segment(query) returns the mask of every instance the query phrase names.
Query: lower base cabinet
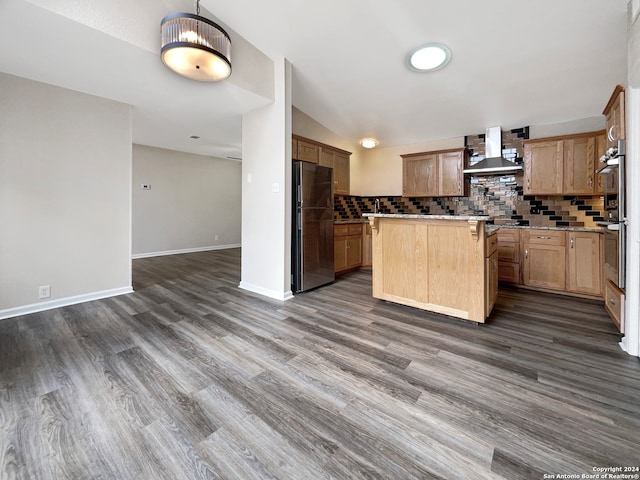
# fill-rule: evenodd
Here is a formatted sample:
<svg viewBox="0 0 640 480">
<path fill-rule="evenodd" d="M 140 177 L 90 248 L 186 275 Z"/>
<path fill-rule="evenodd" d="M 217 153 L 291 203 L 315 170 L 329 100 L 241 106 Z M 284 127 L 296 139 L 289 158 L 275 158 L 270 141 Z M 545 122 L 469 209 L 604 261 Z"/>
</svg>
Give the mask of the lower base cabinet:
<svg viewBox="0 0 640 480">
<path fill-rule="evenodd" d="M 608 312 L 621 333 L 625 334 L 624 309 L 625 296 L 624 292 L 617 288 L 611 281 L 607 280 L 604 288 L 605 308 Z"/>
<path fill-rule="evenodd" d="M 566 278 L 566 268 L 565 231 L 534 230 L 523 231 L 523 285 L 560 290 L 565 290 Z"/>
<path fill-rule="evenodd" d="M 355 269 L 362 266 L 362 241 L 363 223 L 356 224 L 342 224 L 334 226 L 334 269 L 335 273 L 339 273 Z"/>
<path fill-rule="evenodd" d="M 524 230 L 522 234 L 522 283 L 527 286 L 591 296 L 603 297 L 601 266 L 601 234 L 594 232 L 547 230 Z"/>
</svg>

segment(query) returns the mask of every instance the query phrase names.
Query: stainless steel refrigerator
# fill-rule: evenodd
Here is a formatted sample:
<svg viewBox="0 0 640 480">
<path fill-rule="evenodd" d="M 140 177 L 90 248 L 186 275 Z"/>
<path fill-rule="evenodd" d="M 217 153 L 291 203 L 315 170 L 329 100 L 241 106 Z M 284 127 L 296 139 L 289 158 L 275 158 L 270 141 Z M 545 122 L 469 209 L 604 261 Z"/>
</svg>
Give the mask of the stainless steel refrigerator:
<svg viewBox="0 0 640 480">
<path fill-rule="evenodd" d="M 333 169 L 305 162 L 295 161 L 293 165 L 293 180 L 292 251 L 292 291 L 296 294 L 334 281 L 333 204 Z"/>
</svg>

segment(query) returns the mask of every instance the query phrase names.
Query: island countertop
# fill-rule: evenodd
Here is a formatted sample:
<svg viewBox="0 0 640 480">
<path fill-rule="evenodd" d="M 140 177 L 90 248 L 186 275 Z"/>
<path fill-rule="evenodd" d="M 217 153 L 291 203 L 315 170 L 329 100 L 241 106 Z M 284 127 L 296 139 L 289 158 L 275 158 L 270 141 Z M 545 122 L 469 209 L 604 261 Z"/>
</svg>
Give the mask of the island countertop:
<svg viewBox="0 0 640 480">
<path fill-rule="evenodd" d="M 446 220 L 475 221 L 487 221 L 491 219 L 491 217 L 487 215 L 433 215 L 427 214 L 423 215 L 419 214 L 392 214 L 370 213 L 363 213 L 363 217 L 386 218 L 417 219 Z"/>
</svg>

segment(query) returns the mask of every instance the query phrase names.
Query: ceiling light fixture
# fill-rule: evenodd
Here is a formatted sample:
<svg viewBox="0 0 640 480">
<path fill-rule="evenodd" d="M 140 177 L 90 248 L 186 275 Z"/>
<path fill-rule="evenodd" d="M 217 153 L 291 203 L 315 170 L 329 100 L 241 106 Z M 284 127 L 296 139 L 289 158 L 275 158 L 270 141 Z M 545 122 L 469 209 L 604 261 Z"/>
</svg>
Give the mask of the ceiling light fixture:
<svg viewBox="0 0 640 480">
<path fill-rule="evenodd" d="M 360 142 L 361 146 L 364 148 L 370 149 L 376 147 L 379 143 L 376 139 L 372 138 L 363 138 Z"/>
<path fill-rule="evenodd" d="M 451 52 L 449 48 L 444 45 L 435 43 L 429 43 L 421 46 L 411 51 L 407 58 L 407 64 L 410 69 L 418 72 L 433 71 L 441 69 L 448 64 L 451 59 Z"/>
<path fill-rule="evenodd" d="M 161 57 L 164 64 L 173 71 L 190 79 L 208 82 L 224 80 L 231 74 L 231 65 L 230 61 L 231 45 L 230 37 L 219 25 L 199 15 L 200 11 L 200 1 L 196 0 L 196 14 L 184 13 L 176 13 L 168 15 L 161 21 L 161 36 L 162 40 Z"/>
</svg>

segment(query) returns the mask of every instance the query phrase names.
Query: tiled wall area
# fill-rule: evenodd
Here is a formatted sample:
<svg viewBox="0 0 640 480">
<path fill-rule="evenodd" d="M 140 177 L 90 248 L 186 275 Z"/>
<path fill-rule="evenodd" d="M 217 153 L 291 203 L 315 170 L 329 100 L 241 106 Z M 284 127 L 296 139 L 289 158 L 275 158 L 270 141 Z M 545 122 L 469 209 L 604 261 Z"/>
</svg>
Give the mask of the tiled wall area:
<svg viewBox="0 0 640 480">
<path fill-rule="evenodd" d="M 380 200 L 381 213 L 465 215 L 490 215 L 496 224 L 514 224 L 537 226 L 573 226 L 596 227 L 596 222 L 604 220 L 603 201 L 602 197 L 546 196 L 523 196 L 523 174 L 507 176 L 475 177 L 471 179 L 468 197 L 406 198 L 402 197 L 372 197 L 336 196 L 334 200 L 334 219 L 339 220 L 352 220 L 361 218 L 362 213 L 373 212 L 376 198 Z"/>
</svg>

